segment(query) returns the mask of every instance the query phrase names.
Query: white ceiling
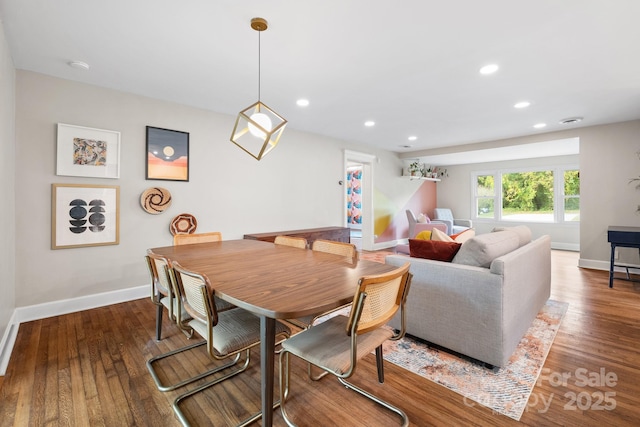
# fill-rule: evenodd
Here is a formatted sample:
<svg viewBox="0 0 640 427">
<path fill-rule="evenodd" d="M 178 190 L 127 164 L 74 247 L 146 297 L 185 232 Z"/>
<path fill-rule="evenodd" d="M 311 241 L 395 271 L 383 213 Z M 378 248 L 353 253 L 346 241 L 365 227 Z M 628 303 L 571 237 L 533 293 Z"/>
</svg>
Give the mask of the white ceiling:
<svg viewBox="0 0 640 427">
<path fill-rule="evenodd" d="M 398 2 L 375 0 L 325 0 L 321 1 L 265 0 L 0 0 L 0 14 L 15 67 L 234 115 L 257 100 L 258 60 L 258 34 L 248 26 L 252 17 L 267 18 L 270 28 L 262 34 L 262 101 L 288 119 L 290 128 L 380 147 L 402 153 L 640 118 L 640 0 L 405 0 Z M 478 74 L 480 66 L 496 62 L 500 70 L 490 77 Z M 68 67 L 69 60 L 81 60 L 91 65 L 88 71 Z M 583 115 L 582 123 L 559 125 L 559 119 Z M 518 110 L 512 106 L 523 99 L 532 102 L 529 108 Z M 297 98 L 307 98 L 311 103 L 306 109 L 295 106 Z M 544 122 L 548 127 L 537 131 L 532 125 Z M 377 123 L 370 129 L 363 126 L 366 119 Z M 412 134 L 419 138 L 412 143 L 406 139 Z"/>
</svg>

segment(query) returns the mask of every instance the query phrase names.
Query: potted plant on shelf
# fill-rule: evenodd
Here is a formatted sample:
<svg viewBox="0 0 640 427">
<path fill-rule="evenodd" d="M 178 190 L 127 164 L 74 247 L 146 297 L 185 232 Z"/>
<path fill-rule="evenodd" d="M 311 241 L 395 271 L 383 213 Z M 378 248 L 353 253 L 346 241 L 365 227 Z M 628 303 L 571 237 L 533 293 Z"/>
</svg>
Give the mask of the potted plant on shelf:
<svg viewBox="0 0 640 427">
<path fill-rule="evenodd" d="M 408 169 L 411 176 L 421 176 L 421 170 L 420 163 L 416 160 L 410 164 Z"/>
</svg>

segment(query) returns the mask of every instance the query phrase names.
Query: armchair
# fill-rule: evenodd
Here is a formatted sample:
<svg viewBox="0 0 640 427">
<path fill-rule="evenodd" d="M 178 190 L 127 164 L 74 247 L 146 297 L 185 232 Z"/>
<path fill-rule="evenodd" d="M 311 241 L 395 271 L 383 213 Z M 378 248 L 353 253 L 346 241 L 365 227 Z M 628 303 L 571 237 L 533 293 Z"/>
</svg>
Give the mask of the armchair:
<svg viewBox="0 0 640 427">
<path fill-rule="evenodd" d="M 442 222 L 447 224 L 447 234 L 450 235 L 459 233 L 467 229 L 472 228 L 472 221 L 469 219 L 454 219 L 454 217 L 451 210 L 446 208 L 435 208 L 434 211 L 434 217 L 437 221 Z"/>
<path fill-rule="evenodd" d="M 408 238 L 411 239 L 415 238 L 420 232 L 425 231 L 431 231 L 434 229 L 438 229 L 446 233 L 448 229 L 448 225 L 443 222 L 436 221 L 432 221 L 428 223 L 418 223 L 415 216 L 411 210 L 406 210 L 407 217 L 409 226 L 409 234 Z M 396 252 L 401 253 L 408 254 L 410 253 L 410 249 L 408 244 L 398 244 L 396 247 Z"/>
<path fill-rule="evenodd" d="M 431 231 L 435 228 L 437 228 L 444 232 L 447 232 L 449 226 L 439 221 L 432 221 L 428 223 L 419 223 L 416 218 L 413 212 L 407 209 L 406 212 L 407 217 L 409 226 L 409 233 L 408 238 L 411 239 L 415 237 L 419 233 L 426 230 Z"/>
</svg>

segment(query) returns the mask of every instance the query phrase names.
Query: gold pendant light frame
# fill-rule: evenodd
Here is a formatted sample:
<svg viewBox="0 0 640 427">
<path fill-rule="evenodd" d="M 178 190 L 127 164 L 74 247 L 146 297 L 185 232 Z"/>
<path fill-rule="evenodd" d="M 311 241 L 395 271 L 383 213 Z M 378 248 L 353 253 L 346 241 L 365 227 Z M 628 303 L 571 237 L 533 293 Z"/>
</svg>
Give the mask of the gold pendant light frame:
<svg viewBox="0 0 640 427">
<path fill-rule="evenodd" d="M 230 140 L 239 147 L 257 160 L 261 160 L 262 158 L 276 147 L 287 123 L 285 119 L 260 101 L 260 32 L 264 31 L 268 28 L 268 24 L 266 20 L 262 18 L 253 18 L 251 21 L 251 28 L 259 32 L 259 56 L 258 79 L 258 101 L 241 111 L 237 116 Z"/>
</svg>

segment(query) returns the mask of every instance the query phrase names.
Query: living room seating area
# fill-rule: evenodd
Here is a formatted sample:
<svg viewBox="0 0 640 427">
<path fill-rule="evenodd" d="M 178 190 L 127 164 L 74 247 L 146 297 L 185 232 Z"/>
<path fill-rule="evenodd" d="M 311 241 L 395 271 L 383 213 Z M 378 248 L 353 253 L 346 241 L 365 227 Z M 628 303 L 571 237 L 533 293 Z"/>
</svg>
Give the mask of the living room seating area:
<svg viewBox="0 0 640 427">
<path fill-rule="evenodd" d="M 488 364 L 501 367 L 505 365 L 520 340 L 550 295 L 551 271 L 551 261 L 550 236 L 544 235 L 532 241 L 529 227 L 517 226 L 475 236 L 464 243 L 410 240 L 410 246 L 424 244 L 432 247 L 459 245 L 449 262 L 401 255 L 386 256 L 386 263 L 399 266 L 410 260 L 413 279 L 407 302 L 406 333 Z M 395 317 L 389 324 L 395 328 L 400 327 L 399 318 Z"/>
</svg>

